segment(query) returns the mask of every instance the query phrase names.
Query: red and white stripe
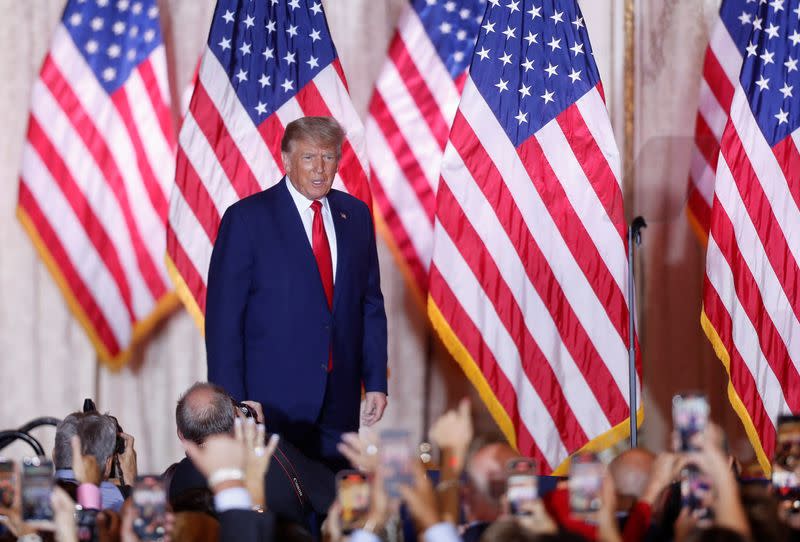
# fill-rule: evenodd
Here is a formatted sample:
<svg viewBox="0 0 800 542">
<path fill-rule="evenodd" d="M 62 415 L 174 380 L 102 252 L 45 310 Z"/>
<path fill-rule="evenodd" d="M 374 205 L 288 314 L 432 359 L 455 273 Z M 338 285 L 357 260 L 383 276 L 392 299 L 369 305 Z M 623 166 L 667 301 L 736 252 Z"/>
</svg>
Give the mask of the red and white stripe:
<svg viewBox="0 0 800 542">
<path fill-rule="evenodd" d="M 695 128 L 695 144 L 691 162 L 688 189 L 687 210 L 699 237 L 705 242 L 709 231 L 714 190 L 714 184 L 721 140 L 727 121 L 743 60 L 742 56 L 722 20 L 718 15 L 714 23 L 705 57 L 699 98 L 698 111 Z"/>
<path fill-rule="evenodd" d="M 105 92 L 64 26 L 59 24 L 39 77 L 32 89 L 31 112 L 20 177 L 19 208 L 38 245 L 52 265 L 60 283 L 104 361 L 117 365 L 126 359 L 142 322 L 147 321 L 168 297 L 171 287 L 163 260 L 168 199 L 174 173 L 174 146 L 164 46 L 159 47 L 131 73 L 126 83 L 111 95 Z"/>
<path fill-rule="evenodd" d="M 413 285 L 422 296 L 427 292 L 428 274 L 432 249 L 434 219 L 439 170 L 450 127 L 458 104 L 463 77 L 454 81 L 437 52 L 412 5 L 408 3 L 400 17 L 396 33 L 390 45 L 387 59 L 377 80 L 365 125 L 369 146 L 368 151 L 371 170 L 371 184 L 377 210 L 387 228 L 390 242 L 413 281 Z"/>
<path fill-rule="evenodd" d="M 732 384 L 746 411 L 739 413 L 758 435 L 760 442 L 754 443 L 761 463 L 767 468 L 774 449 L 776 420 L 780 414 L 800 411 L 800 249 L 800 170 L 796 165 L 800 157 L 800 129 L 772 148 L 764 138 L 749 106 L 744 90 L 739 85 L 732 100 L 730 120 L 723 135 L 715 185 L 714 200 L 706 261 L 706 279 L 704 291 L 704 313 L 720 340 L 717 351 L 722 347 L 728 358 Z"/>
<path fill-rule="evenodd" d="M 368 168 L 364 146 L 364 129 L 351 101 L 338 59 L 324 69 L 308 84 L 259 126 L 253 123 L 230 84 L 226 71 L 212 52 L 208 49 L 203 57 L 191 103 L 180 132 L 176 178 L 176 188 L 170 201 L 169 222 L 167 229 L 167 254 L 179 277 L 173 277 L 187 288 L 178 291 L 198 320 L 204 315 L 208 266 L 220 219 L 228 206 L 242 198 L 269 187 L 282 177 L 283 171 L 280 155 L 280 142 L 287 124 L 300 117 L 310 115 L 334 116 L 346 130 L 342 161 L 333 187 L 347 192 L 371 204 L 367 175 Z"/>
<path fill-rule="evenodd" d="M 572 452 L 607 433 L 628 418 L 628 303 L 626 295 L 627 265 L 618 154 L 599 85 L 516 149 L 469 76 L 444 155 L 437 199 L 435 238 L 430 277 L 430 300 L 467 353 L 460 362 L 480 372 L 512 425 L 513 438 L 520 452 L 538 459 L 543 472 L 553 471 Z"/>
</svg>

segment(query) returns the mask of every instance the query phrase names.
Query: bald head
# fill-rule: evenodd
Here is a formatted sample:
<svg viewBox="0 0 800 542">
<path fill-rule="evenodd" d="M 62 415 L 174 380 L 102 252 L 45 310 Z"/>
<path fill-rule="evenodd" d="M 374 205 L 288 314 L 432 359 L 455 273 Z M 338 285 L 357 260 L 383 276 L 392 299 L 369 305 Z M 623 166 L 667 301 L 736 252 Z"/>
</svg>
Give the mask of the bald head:
<svg viewBox="0 0 800 542">
<path fill-rule="evenodd" d="M 655 457 L 654 453 L 641 448 L 635 448 L 626 451 L 617 456 L 609 465 L 609 471 L 612 477 L 619 496 L 637 499 L 641 496 L 647 485 Z"/>
<path fill-rule="evenodd" d="M 208 383 L 199 382 L 193 385 L 181 396 L 176 407 L 176 422 L 180 438 L 200 444 L 211 435 L 218 434 L 230 434 L 233 430 L 235 415 L 234 404 L 229 395 L 221 387 Z"/>
</svg>

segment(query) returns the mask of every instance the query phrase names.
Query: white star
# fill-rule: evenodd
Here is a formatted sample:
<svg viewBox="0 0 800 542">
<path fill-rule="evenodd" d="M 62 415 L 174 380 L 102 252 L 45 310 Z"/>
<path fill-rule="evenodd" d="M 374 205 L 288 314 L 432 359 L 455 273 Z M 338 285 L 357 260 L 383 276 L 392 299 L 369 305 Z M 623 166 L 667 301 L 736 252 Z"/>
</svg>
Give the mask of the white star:
<svg viewBox="0 0 800 542">
<path fill-rule="evenodd" d="M 129 61 L 133 61 L 136 57 L 136 50 L 134 49 L 130 49 L 126 54 L 126 56 Z"/>
<path fill-rule="evenodd" d="M 749 24 L 751 24 L 752 14 L 743 11 L 741 15 L 738 18 L 741 22 L 742 25 Z"/>
<path fill-rule="evenodd" d="M 105 69 L 104 69 L 102 73 L 102 76 L 104 80 L 109 82 L 116 78 L 116 71 L 113 67 L 109 67 Z"/>
<path fill-rule="evenodd" d="M 452 29 L 452 25 L 449 23 L 445 21 L 443 21 L 440 25 L 439 27 L 440 31 L 444 34 L 448 34 L 450 33 Z"/>
<path fill-rule="evenodd" d="M 322 8 L 319 2 L 315 2 L 310 8 L 310 9 L 315 15 L 320 13 L 322 10 Z"/>
<path fill-rule="evenodd" d="M 552 77 L 553 75 L 557 75 L 557 70 L 558 66 L 553 66 L 552 63 L 548 63 L 548 68 L 544 69 L 548 74 L 549 77 Z"/>
<path fill-rule="evenodd" d="M 561 48 L 560 45 L 560 39 L 557 40 L 554 36 L 548 44 L 551 48 L 552 51 L 554 51 Z"/>
<path fill-rule="evenodd" d="M 240 83 L 248 80 L 248 76 L 246 71 L 244 69 L 240 69 L 240 70 L 236 75 L 236 77 Z"/>
<path fill-rule="evenodd" d="M 310 69 L 316 68 L 319 67 L 318 60 L 317 58 L 312 55 L 306 63 L 308 64 Z"/>
<path fill-rule="evenodd" d="M 426 0 L 427 5 L 435 5 L 437 1 L 438 0 Z"/>
<path fill-rule="evenodd" d="M 254 24 L 254 17 L 248 15 L 245 19 L 243 23 L 247 28 L 251 28 Z"/>
<path fill-rule="evenodd" d="M 526 58 L 526 61 L 522 63 L 522 67 L 524 67 L 526 72 L 532 69 L 533 69 L 533 65 L 534 61 Z"/>
<path fill-rule="evenodd" d="M 769 89 L 769 84 L 768 86 L 769 79 L 764 77 L 763 74 L 760 79 L 755 83 L 758 85 L 761 91 Z"/>
<path fill-rule="evenodd" d="M 320 31 L 316 30 L 317 29 L 312 29 L 312 32 L 308 36 L 312 39 L 312 43 L 316 41 L 321 39 L 320 35 Z"/>
<path fill-rule="evenodd" d="M 568 76 L 573 84 L 577 81 L 581 80 L 581 75 L 580 77 L 581 71 L 579 70 L 575 70 L 574 67 L 572 71 Z"/>
<path fill-rule="evenodd" d="M 135 3 L 134 3 L 131 9 L 132 13 L 136 15 L 140 14 L 142 10 L 142 6 L 141 2 L 137 2 Z"/>
<path fill-rule="evenodd" d="M 532 34 L 529 30 L 528 36 L 524 38 L 524 39 L 528 41 L 529 46 L 535 43 L 538 43 L 537 39 L 538 35 L 539 34 Z"/>
<path fill-rule="evenodd" d="M 779 125 L 783 124 L 784 123 L 788 123 L 788 112 L 784 112 L 782 108 L 781 107 L 778 114 L 774 115 L 774 116 L 778 121 Z"/>
<path fill-rule="evenodd" d="M 82 22 L 82 15 L 79 13 L 75 13 L 70 17 L 69 21 L 72 26 L 77 26 L 81 24 Z"/>
<path fill-rule="evenodd" d="M 484 28 L 487 34 L 490 33 L 495 32 L 494 28 L 495 24 L 494 22 L 490 22 L 488 21 L 481 27 Z"/>
<path fill-rule="evenodd" d="M 506 7 L 510 9 L 510 13 L 514 13 L 515 11 L 519 11 L 518 4 L 519 6 L 519 1 L 516 1 L 512 0 Z"/>
<path fill-rule="evenodd" d="M 515 34 L 516 28 L 512 28 L 508 25 L 506 30 L 501 33 L 505 34 L 507 39 L 510 39 L 515 38 Z"/>
<path fill-rule="evenodd" d="M 575 21 L 572 21 L 572 24 L 575 25 L 576 29 L 577 30 L 584 27 L 585 26 L 582 17 L 577 17 Z"/>
<path fill-rule="evenodd" d="M 293 10 L 299 8 L 299 0 L 290 0 L 289 3 L 289 5 Z"/>
<path fill-rule="evenodd" d="M 447 12 L 452 12 L 454 11 L 456 6 L 454 1 L 449 1 L 447 2 L 446 2 L 444 7 Z"/>
<path fill-rule="evenodd" d="M 128 9 L 129 5 L 129 0 L 119 0 L 116 5 L 117 9 L 120 11 L 125 11 Z"/>
<path fill-rule="evenodd" d="M 530 96 L 530 92 L 531 86 L 528 86 L 523 83 L 519 90 L 519 92 L 521 95 L 521 99 Z"/>
<path fill-rule="evenodd" d="M 771 23 L 769 27 L 764 31 L 768 34 L 770 39 L 777 37 L 778 37 L 779 33 L 779 27 L 776 25 Z"/>
<path fill-rule="evenodd" d="M 783 10 L 783 6 L 784 0 L 774 0 L 769 4 L 772 6 L 776 13 Z"/>
<path fill-rule="evenodd" d="M 456 34 L 457 39 L 460 41 L 461 41 L 465 40 L 467 36 L 467 32 L 465 30 L 461 29 Z"/>
<path fill-rule="evenodd" d="M 746 48 L 747 54 L 748 52 L 748 57 L 757 55 L 757 45 L 751 42 Z"/>
<path fill-rule="evenodd" d="M 527 123 L 527 113 L 523 113 L 520 109 L 518 114 L 515 118 L 520 126 L 523 123 Z"/>
<path fill-rule="evenodd" d="M 753 21 L 754 30 L 755 29 L 760 30 L 764 29 L 762 25 L 763 21 L 760 17 L 755 17 Z"/>
<path fill-rule="evenodd" d="M 227 10 L 223 17 L 226 23 L 232 23 L 234 20 L 234 14 L 231 10 Z"/>
<path fill-rule="evenodd" d="M 99 31 L 103 28 L 104 24 L 104 20 L 100 17 L 96 17 L 91 20 L 90 25 L 93 31 Z"/>
<path fill-rule="evenodd" d="M 500 0 L 488 0 L 492 5 L 494 7 L 498 7 L 500 4 Z"/>
<path fill-rule="evenodd" d="M 787 99 L 793 97 L 793 86 L 788 85 L 788 83 L 785 83 L 783 87 L 779 91 L 784 95 L 784 99 Z"/>
<path fill-rule="evenodd" d="M 270 77 L 263 73 L 258 82 L 260 83 L 262 88 L 267 87 L 265 86 L 270 86 L 271 82 L 270 81 Z"/>
<path fill-rule="evenodd" d="M 798 69 L 798 59 L 795 59 L 791 57 L 789 57 L 789 59 L 784 64 L 788 69 L 788 73 L 791 73 L 793 71 L 797 71 Z"/>
<path fill-rule="evenodd" d="M 532 16 L 532 19 L 536 19 L 536 17 L 541 17 L 541 7 L 532 6 L 530 11 L 526 12 Z"/>
<path fill-rule="evenodd" d="M 554 15 L 550 17 L 554 22 L 554 24 L 561 22 L 563 22 L 563 11 L 561 12 L 555 11 Z"/>
<path fill-rule="evenodd" d="M 263 52 L 262 55 L 264 56 L 265 60 L 268 60 L 274 58 L 274 48 L 267 47 Z"/>
<path fill-rule="evenodd" d="M 108 56 L 111 58 L 117 58 L 120 56 L 121 52 L 121 48 L 118 44 L 113 44 L 108 47 L 107 52 Z"/>
<path fill-rule="evenodd" d="M 459 11 L 459 15 L 461 19 L 465 20 L 469 17 L 471 13 L 469 9 L 464 8 Z"/>
<path fill-rule="evenodd" d="M 484 47 L 483 46 L 480 52 L 479 50 L 476 54 L 481 57 L 481 60 L 485 60 L 490 58 L 489 55 L 490 50 L 489 50 Z"/>
<path fill-rule="evenodd" d="M 144 38 L 145 42 L 152 42 L 155 36 L 155 31 L 152 29 L 148 29 L 144 34 Z"/>
<path fill-rule="evenodd" d="M 113 31 L 115 35 L 121 35 L 125 32 L 126 28 L 126 24 L 125 23 L 121 21 L 116 21 L 112 27 L 112 31 Z"/>
<path fill-rule="evenodd" d="M 800 5 L 798 5 L 798 7 L 793 10 L 792 11 L 797 14 L 798 18 L 800 18 Z"/>
<path fill-rule="evenodd" d="M 773 52 L 766 51 L 759 57 L 764 61 L 765 65 L 767 65 L 775 62 L 774 61 L 773 58 L 775 53 Z"/>
<path fill-rule="evenodd" d="M 276 24 L 274 20 L 269 20 L 266 26 L 266 30 L 270 33 L 274 32 L 276 29 Z"/>
<path fill-rule="evenodd" d="M 463 61 L 465 56 L 464 52 L 462 51 L 458 51 L 453 54 L 454 61 L 459 62 L 459 63 Z"/>
<path fill-rule="evenodd" d="M 545 91 L 545 94 L 544 94 L 540 97 L 543 98 L 546 104 L 550 102 L 554 101 L 554 92 L 551 92 Z"/>
<path fill-rule="evenodd" d="M 159 11 L 157 6 L 153 6 L 148 9 L 148 10 L 147 14 L 150 19 L 155 19 L 158 15 Z"/>
<path fill-rule="evenodd" d="M 266 104 L 263 104 L 265 103 L 259 101 L 256 107 L 255 108 L 256 112 L 260 115 L 262 115 L 266 114 L 267 110 Z"/>
<path fill-rule="evenodd" d="M 289 79 L 287 78 L 281 86 L 285 92 L 289 93 L 288 92 L 293 89 L 293 82 Z"/>
<path fill-rule="evenodd" d="M 295 58 L 296 54 L 297 53 L 287 52 L 286 56 L 283 59 L 288 63 L 286 64 L 290 65 L 296 62 Z"/>
<path fill-rule="evenodd" d="M 101 7 L 105 7 L 109 4 L 108 0 L 96 0 L 97 5 Z"/>
<path fill-rule="evenodd" d="M 298 32 L 297 29 L 299 28 L 295 25 L 291 25 L 287 28 L 287 32 L 291 38 L 297 36 Z"/>
<path fill-rule="evenodd" d="M 499 82 L 497 84 L 493 85 L 498 88 L 500 93 L 509 89 L 507 87 L 508 81 L 505 81 L 501 78 Z"/>
<path fill-rule="evenodd" d="M 503 62 L 503 65 L 507 65 L 507 64 L 511 63 L 511 54 L 510 54 L 506 52 L 499 60 Z"/>
<path fill-rule="evenodd" d="M 798 33 L 797 29 L 795 29 L 792 35 L 789 36 L 789 40 L 792 41 L 793 46 L 797 46 L 800 42 L 800 33 Z"/>
<path fill-rule="evenodd" d="M 576 42 L 570 49 L 574 54 L 575 57 L 579 54 L 584 54 L 583 47 L 584 46 L 582 43 L 578 43 Z"/>
<path fill-rule="evenodd" d="M 89 40 L 86 44 L 85 49 L 87 53 L 92 54 L 96 53 L 99 47 L 97 41 L 93 40 Z"/>
</svg>

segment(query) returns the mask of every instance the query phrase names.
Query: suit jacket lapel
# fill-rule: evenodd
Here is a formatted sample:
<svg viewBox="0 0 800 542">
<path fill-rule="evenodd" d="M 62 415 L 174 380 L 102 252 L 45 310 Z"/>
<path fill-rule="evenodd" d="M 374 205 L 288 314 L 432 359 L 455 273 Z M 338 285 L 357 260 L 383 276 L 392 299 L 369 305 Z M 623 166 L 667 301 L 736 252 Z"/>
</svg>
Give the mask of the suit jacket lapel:
<svg viewBox="0 0 800 542">
<path fill-rule="evenodd" d="M 350 219 L 349 214 L 339 207 L 338 194 L 332 191 L 328 195 L 328 200 L 330 207 L 334 224 L 337 246 L 337 263 L 334 282 L 334 288 L 333 307 L 335 310 L 340 293 L 343 288 L 342 280 L 347 270 L 349 250 L 348 237 L 349 239 L 348 230 Z"/>
</svg>

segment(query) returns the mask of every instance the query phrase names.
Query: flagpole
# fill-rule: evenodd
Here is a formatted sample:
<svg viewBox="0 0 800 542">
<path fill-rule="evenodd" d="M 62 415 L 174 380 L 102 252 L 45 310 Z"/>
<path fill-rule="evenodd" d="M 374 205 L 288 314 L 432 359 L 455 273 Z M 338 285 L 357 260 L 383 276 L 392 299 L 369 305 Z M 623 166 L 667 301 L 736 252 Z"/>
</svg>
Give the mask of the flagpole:
<svg viewBox="0 0 800 542">
<path fill-rule="evenodd" d="M 636 295 L 634 275 L 635 247 L 641 246 L 642 234 L 641 229 L 648 227 L 643 217 L 638 216 L 633 219 L 628 229 L 628 291 L 629 313 L 629 346 L 628 350 L 629 364 L 630 432 L 630 448 L 636 448 L 638 444 L 637 408 L 636 363 L 635 340 L 635 327 Z"/>
</svg>

